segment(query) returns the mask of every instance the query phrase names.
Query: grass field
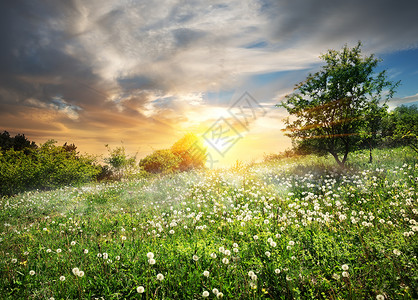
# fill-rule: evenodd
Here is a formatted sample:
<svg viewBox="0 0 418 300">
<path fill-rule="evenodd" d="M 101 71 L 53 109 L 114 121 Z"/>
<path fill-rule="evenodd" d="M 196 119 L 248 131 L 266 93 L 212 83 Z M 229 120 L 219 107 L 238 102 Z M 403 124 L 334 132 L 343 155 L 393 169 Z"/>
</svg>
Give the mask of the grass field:
<svg viewBox="0 0 418 300">
<path fill-rule="evenodd" d="M 336 169 L 331 158 L 303 157 L 229 169 L 185 173 L 139 180 L 64 188 L 48 192 L 31 192 L 0 200 L 0 294 L 2 299 L 199 299 L 203 298 L 250 299 L 418 299 L 418 273 L 418 209 L 417 202 L 418 160 L 406 149 L 389 150 L 376 150 L 373 165 L 367 164 L 368 154 L 360 152 L 350 156 L 351 165 L 344 171 Z"/>
</svg>

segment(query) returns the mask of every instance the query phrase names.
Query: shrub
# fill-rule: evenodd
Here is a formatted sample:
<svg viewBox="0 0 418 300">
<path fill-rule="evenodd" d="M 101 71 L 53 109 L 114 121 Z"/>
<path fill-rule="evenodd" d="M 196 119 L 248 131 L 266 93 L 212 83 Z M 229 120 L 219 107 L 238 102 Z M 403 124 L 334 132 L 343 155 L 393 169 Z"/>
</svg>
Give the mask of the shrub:
<svg viewBox="0 0 418 300">
<path fill-rule="evenodd" d="M 151 154 L 140 160 L 139 165 L 141 167 L 146 171 L 150 173 L 164 173 L 164 174 L 172 172 L 177 169 L 179 164 L 181 160 L 177 155 L 173 154 L 171 150 L 167 149 L 162 150 L 156 150 Z"/>
<path fill-rule="evenodd" d="M 84 183 L 96 178 L 100 171 L 100 166 L 97 165 L 95 158 L 87 155 L 83 156 L 78 155 L 75 151 L 67 151 L 65 147 L 55 145 L 56 141 L 50 140 L 37 149 L 30 149 L 28 148 L 17 151 L 12 148 L 6 151 L 0 152 L 0 195 L 12 195 L 26 190 L 39 189 L 49 189 L 67 185 Z"/>
</svg>

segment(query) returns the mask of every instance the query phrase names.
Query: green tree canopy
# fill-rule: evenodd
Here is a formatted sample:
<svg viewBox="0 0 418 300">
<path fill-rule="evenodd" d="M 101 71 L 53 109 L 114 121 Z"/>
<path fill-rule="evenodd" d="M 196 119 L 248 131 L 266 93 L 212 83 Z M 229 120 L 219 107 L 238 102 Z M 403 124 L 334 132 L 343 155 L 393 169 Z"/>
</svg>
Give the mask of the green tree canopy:
<svg viewBox="0 0 418 300">
<path fill-rule="evenodd" d="M 386 70 L 375 74 L 375 70 L 380 60 L 373 55 L 363 56 L 361 52 L 361 42 L 355 48 L 349 48 L 346 44 L 341 51 L 331 50 L 319 57 L 326 63 L 318 72 L 308 75 L 307 79 L 296 86 L 294 92 L 286 97 L 284 101 L 277 105 L 285 108 L 290 115 L 285 121 L 287 134 L 291 139 L 296 149 L 311 153 L 323 154 L 330 153 L 341 167 L 347 162 L 348 153 L 356 148 L 362 140 L 373 136 L 372 131 L 378 123 L 376 119 L 381 117 L 382 110 L 387 110 L 381 102 L 391 98 L 398 83 L 393 83 L 387 79 Z"/>
</svg>

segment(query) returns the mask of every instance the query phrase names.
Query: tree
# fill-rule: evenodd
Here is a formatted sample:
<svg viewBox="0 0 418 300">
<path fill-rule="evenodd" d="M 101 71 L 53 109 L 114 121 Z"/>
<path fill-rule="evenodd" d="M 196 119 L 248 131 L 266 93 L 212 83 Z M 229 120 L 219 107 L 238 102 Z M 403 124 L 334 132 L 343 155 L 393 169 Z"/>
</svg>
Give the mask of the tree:
<svg viewBox="0 0 418 300">
<path fill-rule="evenodd" d="M 413 150 L 418 153 L 418 106 L 414 105 L 407 106 L 403 105 L 395 108 L 393 112 L 389 115 L 386 121 L 385 128 L 385 134 L 390 144 L 394 146 L 405 145 L 409 146 Z"/>
<path fill-rule="evenodd" d="M 361 56 L 361 41 L 355 48 L 349 48 L 346 44 L 341 51 L 331 50 L 319 57 L 326 62 L 319 71 L 313 74 L 309 74 L 306 80 L 296 85 L 294 92 L 286 97 L 284 101 L 277 105 L 285 108 L 292 117 L 285 120 L 287 134 L 292 140 L 294 147 L 301 151 L 320 154 L 330 153 L 341 167 L 345 166 L 349 153 L 355 149 L 368 135 L 373 136 L 371 131 L 376 124 L 376 118 L 380 118 L 379 114 L 385 107 L 379 103 L 386 101 L 393 96 L 395 89 L 400 82 L 394 83 L 387 79 L 386 70 L 376 74 L 375 70 L 380 60 L 375 58 L 373 54 L 369 56 Z"/>
<path fill-rule="evenodd" d="M 173 145 L 171 148 L 172 153 L 179 157 L 180 161 L 178 165 L 178 170 L 182 171 L 186 171 L 192 169 L 198 168 L 202 168 L 205 166 L 207 153 L 202 143 L 196 135 L 191 133 L 188 133 L 175 143 Z"/>
</svg>

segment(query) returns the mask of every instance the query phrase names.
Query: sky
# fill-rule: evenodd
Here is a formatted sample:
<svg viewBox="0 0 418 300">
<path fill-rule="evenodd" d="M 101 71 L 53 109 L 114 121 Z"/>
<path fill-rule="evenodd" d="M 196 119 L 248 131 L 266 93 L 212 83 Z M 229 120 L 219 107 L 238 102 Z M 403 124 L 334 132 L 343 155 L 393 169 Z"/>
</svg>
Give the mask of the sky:
<svg viewBox="0 0 418 300">
<path fill-rule="evenodd" d="M 274 106 L 311 72 L 319 70 L 321 63 L 319 56 L 329 49 L 339 50 L 346 44 L 351 47 L 362 41 L 364 55 L 374 54 L 382 60 L 378 70 L 387 69 L 390 80 L 402 82 L 390 104 L 390 108 L 405 104 L 418 103 L 418 2 L 407 0 L 314 0 L 310 1 L 294 0 L 161 0 L 157 1 L 141 0 L 15 0 L 0 2 L 0 131 L 6 130 L 13 134 L 22 133 L 39 144 L 51 139 L 75 144 L 81 152 L 106 155 L 106 144 L 115 147 L 123 145 L 129 153 L 141 158 L 155 150 L 167 148 L 190 131 L 204 139 L 214 162 L 222 165 L 240 160 L 247 161 L 258 160 L 266 154 L 279 152 L 291 147 L 291 141 L 281 131 L 286 111 Z"/>
</svg>

